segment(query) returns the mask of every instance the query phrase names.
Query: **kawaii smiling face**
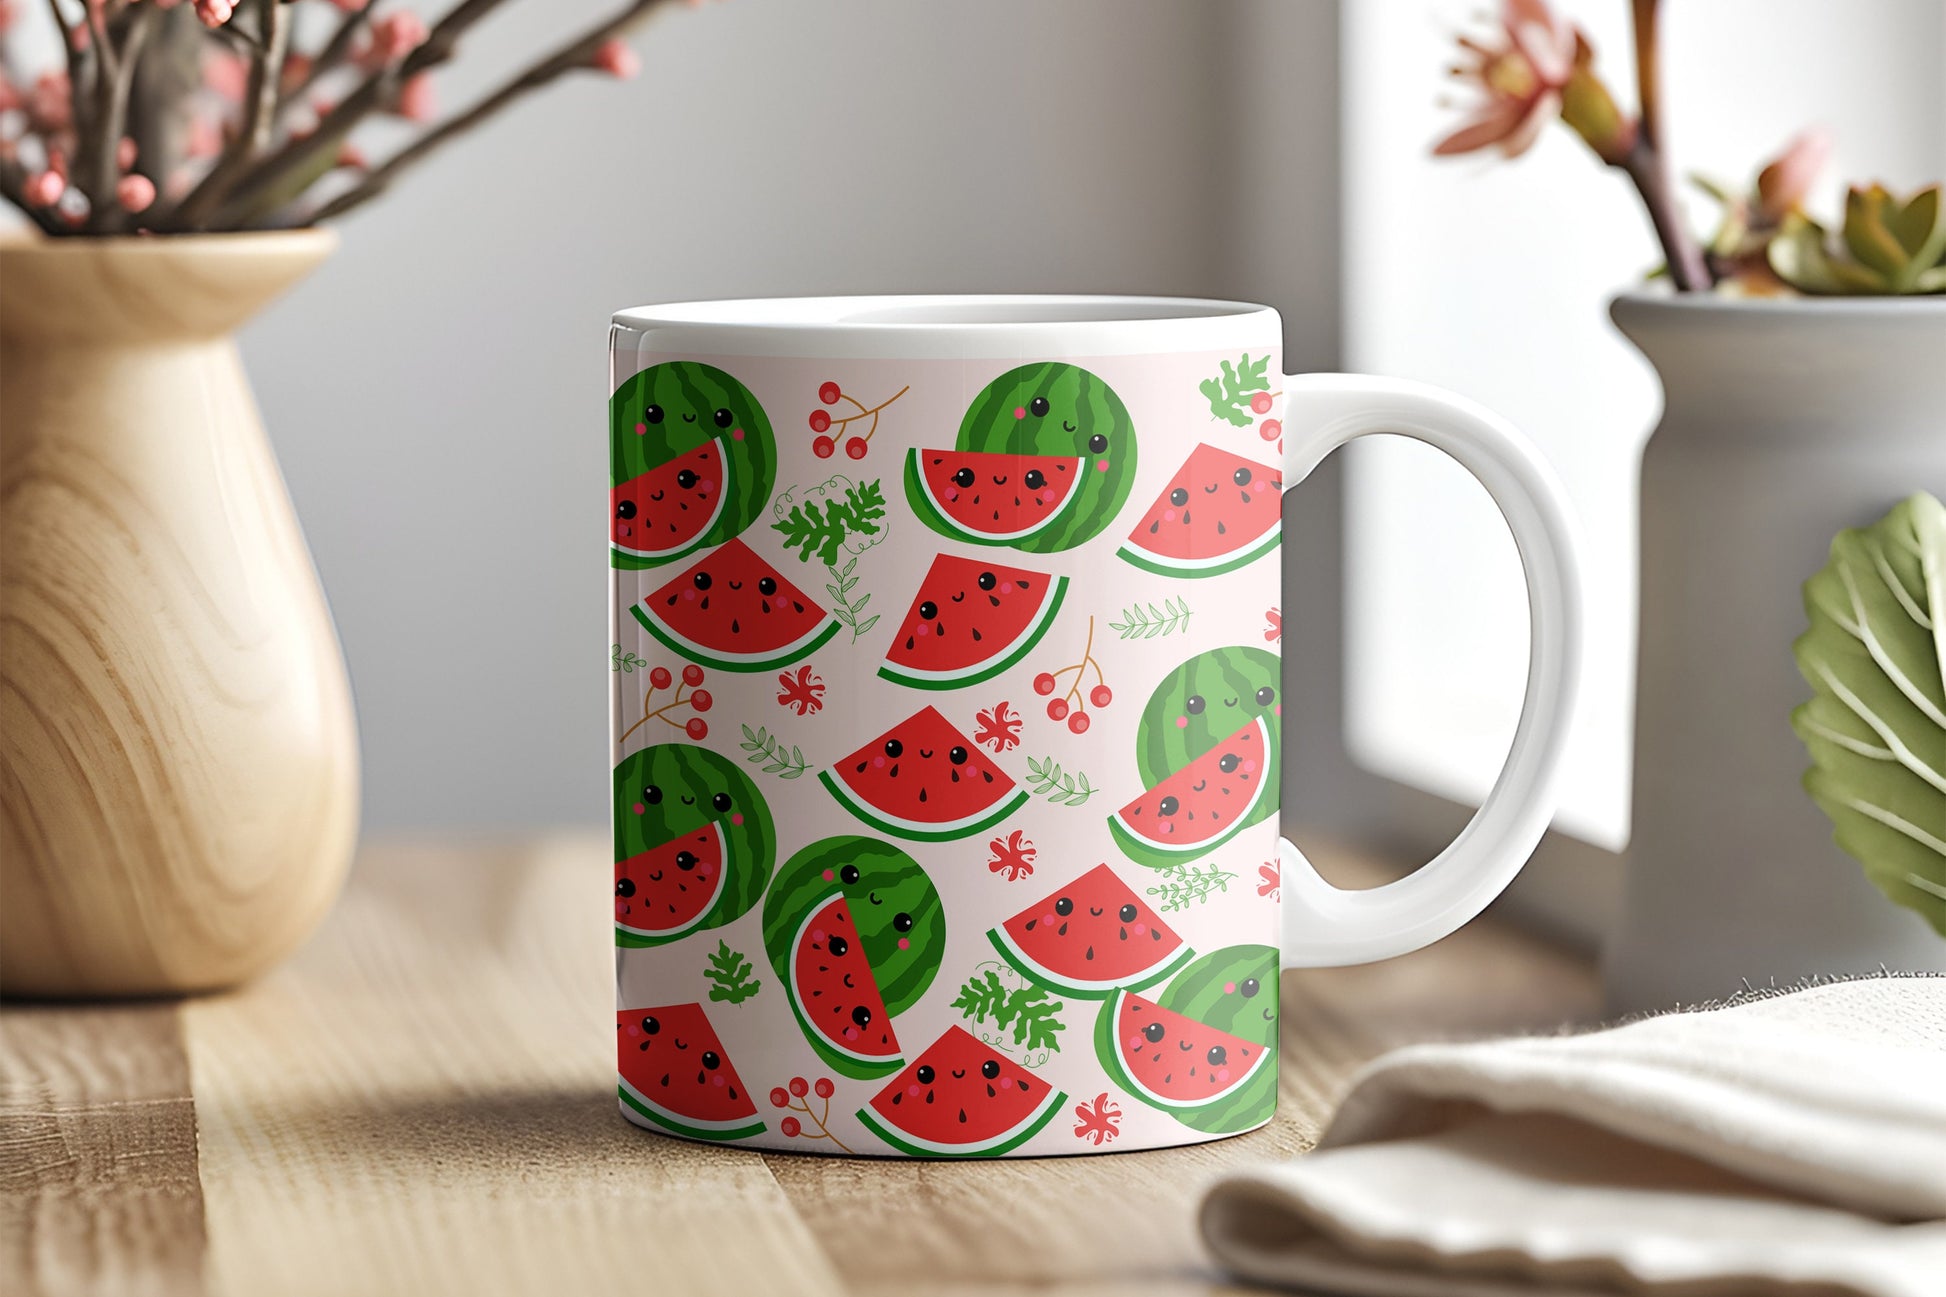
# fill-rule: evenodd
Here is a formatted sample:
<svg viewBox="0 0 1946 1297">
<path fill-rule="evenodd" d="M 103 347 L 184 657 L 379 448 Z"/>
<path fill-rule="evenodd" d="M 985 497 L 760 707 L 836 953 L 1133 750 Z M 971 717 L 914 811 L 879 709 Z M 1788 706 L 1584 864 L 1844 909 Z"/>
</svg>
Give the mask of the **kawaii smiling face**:
<svg viewBox="0 0 1946 1297">
<path fill-rule="evenodd" d="M 1213 649 L 1187 660 L 1164 677 L 1149 699 L 1138 725 L 1137 763 L 1145 785 L 1153 786 L 1256 719 L 1264 720 L 1271 754 L 1276 753 L 1281 727 L 1280 659 L 1273 653 L 1246 646 Z"/>
<path fill-rule="evenodd" d="M 1136 435 L 1128 410 L 1113 389 L 1090 371 L 1062 362 L 1042 362 L 1017 367 L 992 380 L 974 399 L 963 418 L 956 446 L 961 451 L 1080 459 L 1081 465 L 1073 497 L 1057 523 L 1017 543 L 1017 549 L 1048 553 L 1078 545 L 1101 533 L 1127 499 L 1137 465 Z"/>
</svg>

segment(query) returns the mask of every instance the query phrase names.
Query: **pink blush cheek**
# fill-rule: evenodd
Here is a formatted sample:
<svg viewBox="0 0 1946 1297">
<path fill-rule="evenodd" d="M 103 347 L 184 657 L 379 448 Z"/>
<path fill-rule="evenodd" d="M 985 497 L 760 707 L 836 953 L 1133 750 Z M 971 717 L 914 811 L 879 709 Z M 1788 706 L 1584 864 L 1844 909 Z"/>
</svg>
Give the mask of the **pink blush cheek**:
<svg viewBox="0 0 1946 1297">
<path fill-rule="evenodd" d="M 897 945 L 898 949 L 902 950 L 907 950 L 911 947 L 909 939 L 903 937 L 898 940 Z"/>
<path fill-rule="evenodd" d="M 725 1077 L 719 1073 L 712 1077 L 712 1085 L 721 1087 L 726 1084 Z"/>
<path fill-rule="evenodd" d="M 1187 727 L 1188 721 L 1186 716 L 1179 716 L 1175 722 L 1177 729 L 1183 729 Z"/>
<path fill-rule="evenodd" d="M 634 814 L 640 815 L 645 813 L 645 809 L 644 805 L 640 803 L 635 803 L 631 809 Z"/>
<path fill-rule="evenodd" d="M 1095 467 L 1097 471 L 1106 473 L 1109 469 L 1109 464 L 1107 460 L 1096 461 Z"/>
<path fill-rule="evenodd" d="M 743 429 L 739 427 L 732 432 L 732 440 L 741 441 L 745 439 L 745 433 Z"/>
</svg>

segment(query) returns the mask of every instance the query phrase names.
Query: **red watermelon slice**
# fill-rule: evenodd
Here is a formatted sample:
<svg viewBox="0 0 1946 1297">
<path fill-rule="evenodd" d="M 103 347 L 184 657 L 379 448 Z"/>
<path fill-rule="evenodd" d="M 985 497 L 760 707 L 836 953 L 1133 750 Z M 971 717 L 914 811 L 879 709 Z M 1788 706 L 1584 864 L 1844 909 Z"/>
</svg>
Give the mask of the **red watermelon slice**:
<svg viewBox="0 0 1946 1297">
<path fill-rule="evenodd" d="M 1108 1007 L 1114 1012 L 1114 1050 L 1103 1049 L 1103 1058 L 1115 1083 L 1158 1107 L 1179 1111 L 1210 1106 L 1243 1087 L 1272 1058 L 1274 1047 L 1252 1043 L 1173 1011 L 1130 991 L 1116 991 Z"/>
<path fill-rule="evenodd" d="M 803 1026 L 832 1050 L 862 1065 L 854 1073 L 865 1078 L 894 1071 L 902 1057 L 889 1014 L 843 893 L 837 891 L 829 901 L 812 909 L 796 932 L 792 947 L 792 984 L 788 997 Z"/>
<path fill-rule="evenodd" d="M 957 1025 L 949 1029 L 856 1114 L 861 1122 L 891 1146 L 916 1157 L 992 1157 L 1011 1151 L 1040 1131 L 1065 1102 L 1067 1096 L 1014 1061 L 988 1047 Z"/>
<path fill-rule="evenodd" d="M 1232 571 L 1276 549 L 1281 535 L 1282 471 L 1204 443 L 1197 447 L 1147 510 L 1118 552 L 1122 558 L 1144 569 L 1171 576 L 1202 577 Z"/>
<path fill-rule="evenodd" d="M 787 666 L 818 649 L 837 632 L 840 622 L 739 540 L 733 539 L 709 553 L 658 590 L 629 607 L 632 614 L 659 641 L 688 660 L 732 672 L 755 672 Z"/>
<path fill-rule="evenodd" d="M 758 1109 L 699 1003 L 617 1011 L 619 1092 L 624 1114 L 694 1139 L 729 1140 L 753 1137 L 765 1131 Z"/>
<path fill-rule="evenodd" d="M 1015 665 L 1037 644 L 1053 620 L 1065 596 L 1069 579 L 1006 565 L 941 554 L 936 556 L 893 640 L 893 646 L 878 674 L 897 683 L 928 689 L 953 689 L 984 681 Z"/>
<path fill-rule="evenodd" d="M 918 488 L 914 506 L 932 513 L 962 539 L 982 544 L 1013 544 L 1052 525 L 1070 507 L 1085 461 L 1079 458 L 941 449 L 913 449 L 908 456 L 907 480 Z"/>
<path fill-rule="evenodd" d="M 701 829 L 615 863 L 615 922 L 617 934 L 666 940 L 689 930 L 702 920 L 723 890 L 726 874 L 724 867 L 725 848 L 721 827 L 713 821 Z"/>
<path fill-rule="evenodd" d="M 1081 998 L 1101 999 L 1117 988 L 1143 988 L 1170 976 L 1194 956 L 1180 937 L 1104 862 L 988 932 L 989 941 L 1005 960 L 1032 982 Z"/>
<path fill-rule="evenodd" d="M 1275 793 L 1265 775 L 1275 770 L 1274 758 L 1269 755 L 1269 730 L 1260 716 L 1110 816 L 1110 829 L 1118 844 L 1134 858 L 1170 861 L 1205 853 L 1228 841 L 1247 820 L 1262 798 Z"/>
<path fill-rule="evenodd" d="M 915 840 L 944 842 L 990 828 L 1025 805 L 1029 795 L 1015 787 L 1015 781 L 988 761 L 985 754 L 930 705 L 820 773 L 820 781 L 845 808 L 862 821 L 885 832 Z"/>
<path fill-rule="evenodd" d="M 667 561 L 692 551 L 723 513 L 725 472 L 721 439 L 692 450 L 611 489 L 611 542 L 617 552 L 638 558 Z"/>
</svg>

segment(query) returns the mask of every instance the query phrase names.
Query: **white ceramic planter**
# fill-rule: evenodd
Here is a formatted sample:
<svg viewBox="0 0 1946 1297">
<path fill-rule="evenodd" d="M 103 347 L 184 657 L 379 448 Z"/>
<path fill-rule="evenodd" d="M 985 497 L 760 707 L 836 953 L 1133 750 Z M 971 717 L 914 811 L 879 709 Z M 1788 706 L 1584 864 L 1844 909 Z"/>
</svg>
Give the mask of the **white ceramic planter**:
<svg viewBox="0 0 1946 1297">
<path fill-rule="evenodd" d="M 1603 959 L 1610 1008 L 1627 1012 L 1722 997 L 1742 988 L 1881 968 L 1946 971 L 1946 943 L 1914 915 L 1889 903 L 1833 843 L 1830 825 L 1799 785 L 1809 759 L 1788 723 L 1789 712 L 1810 694 L 1795 668 L 1791 645 L 1806 626 L 1801 590 L 1840 529 L 1870 522 L 1915 489 L 1946 494 L 1946 299 L 1744 302 L 1705 297 L 1629 295 L 1613 303 L 1612 318 L 1659 371 L 1666 397 L 1664 417 L 1645 450 L 1641 484 L 1641 615 L 1632 835 L 1621 919 Z"/>
</svg>

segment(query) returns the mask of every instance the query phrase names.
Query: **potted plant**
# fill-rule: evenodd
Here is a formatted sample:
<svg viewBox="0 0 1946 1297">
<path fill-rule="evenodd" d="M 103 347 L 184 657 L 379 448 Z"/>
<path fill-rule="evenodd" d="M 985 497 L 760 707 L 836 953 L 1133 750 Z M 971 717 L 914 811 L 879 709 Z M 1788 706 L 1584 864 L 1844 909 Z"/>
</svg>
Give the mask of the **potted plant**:
<svg viewBox="0 0 1946 1297">
<path fill-rule="evenodd" d="M 1803 589 L 1838 532 L 1872 522 L 1915 491 L 1946 487 L 1946 210 L 1939 185 L 1901 197 L 1876 184 L 1851 187 L 1839 218 L 1827 224 L 1807 211 L 1808 194 L 1830 151 L 1825 134 L 1808 130 L 1761 170 L 1747 192 L 1700 181 L 1723 209 L 1719 227 L 1705 240 L 1691 232 L 1677 203 L 1661 108 L 1656 0 L 1633 0 L 1635 112 L 1620 107 L 1584 34 L 1539 0 L 1505 0 L 1493 34 L 1463 38 L 1457 75 L 1481 92 L 1477 108 L 1434 151 L 1443 156 L 1491 149 L 1514 158 L 1557 121 L 1631 181 L 1665 254 L 1658 284 L 1617 297 L 1610 315 L 1661 376 L 1666 408 L 1644 454 L 1641 476 L 1640 632 L 1632 828 L 1621 918 L 1603 959 L 1611 1008 L 1631 1010 L 1729 995 L 1744 985 L 1891 968 L 1946 969 L 1946 944 L 1913 913 L 1890 906 L 1832 841 L 1832 828 L 1798 786 L 1808 764 L 1790 715 L 1811 693 L 1793 661 L 1792 642 L 1807 625 Z M 1907 839 L 1946 842 L 1946 809 L 1934 810 L 1939 823 L 1910 824 Z"/>
<path fill-rule="evenodd" d="M 378 197 L 429 153 L 542 86 L 574 73 L 629 77 L 638 60 L 620 38 L 666 0 L 620 0 L 612 16 L 568 38 L 469 107 L 439 119 L 430 78 L 505 0 L 458 0 L 432 23 L 386 0 L 48 0 L 61 65 L 30 70 L 19 65 L 20 0 L 0 0 L 0 192 L 33 228 L 0 244 L 0 821 L 0 985 L 11 994 L 150 994 L 228 986 L 267 966 L 306 936 L 334 899 L 352 851 L 358 811 L 356 741 L 345 667 L 318 582 L 230 335 L 327 256 L 335 240 L 318 225 Z M 388 156 L 368 158 L 362 128 L 384 117 L 424 125 Z"/>
</svg>

